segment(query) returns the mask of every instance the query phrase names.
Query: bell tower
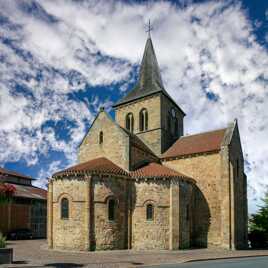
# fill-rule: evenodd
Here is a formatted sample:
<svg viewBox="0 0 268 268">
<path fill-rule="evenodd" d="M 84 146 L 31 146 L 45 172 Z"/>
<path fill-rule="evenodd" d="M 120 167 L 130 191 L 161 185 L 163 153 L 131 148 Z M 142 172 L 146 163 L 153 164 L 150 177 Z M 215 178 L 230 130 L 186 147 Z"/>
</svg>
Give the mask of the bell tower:
<svg viewBox="0 0 268 268">
<path fill-rule="evenodd" d="M 139 78 L 136 85 L 118 102 L 114 105 L 116 122 L 122 127 L 138 136 L 155 154 L 159 156 L 169 148 L 179 137 L 183 135 L 183 119 L 185 114 L 170 96 L 164 88 L 161 75 L 150 34 L 149 34 L 147 39 L 139 73 Z"/>
</svg>

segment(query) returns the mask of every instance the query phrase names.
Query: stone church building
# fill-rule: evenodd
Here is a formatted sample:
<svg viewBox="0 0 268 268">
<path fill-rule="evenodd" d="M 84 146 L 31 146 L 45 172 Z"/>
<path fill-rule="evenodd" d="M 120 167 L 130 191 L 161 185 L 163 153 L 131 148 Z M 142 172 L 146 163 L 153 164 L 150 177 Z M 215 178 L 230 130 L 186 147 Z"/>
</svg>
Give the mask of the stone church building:
<svg viewBox="0 0 268 268">
<path fill-rule="evenodd" d="M 164 87 L 151 38 L 148 36 L 136 86 L 114 105 L 115 113 L 115 121 L 102 107 L 96 117 L 78 150 L 78 164 L 56 173 L 50 180 L 48 194 L 48 244 L 51 249 L 93 250 L 112 249 L 179 249 L 203 247 L 212 247 L 230 249 L 247 248 L 247 180 L 244 170 L 244 161 L 237 121 L 230 124 L 225 128 L 192 135 L 184 135 L 183 121 L 185 113 L 170 96 Z"/>
</svg>

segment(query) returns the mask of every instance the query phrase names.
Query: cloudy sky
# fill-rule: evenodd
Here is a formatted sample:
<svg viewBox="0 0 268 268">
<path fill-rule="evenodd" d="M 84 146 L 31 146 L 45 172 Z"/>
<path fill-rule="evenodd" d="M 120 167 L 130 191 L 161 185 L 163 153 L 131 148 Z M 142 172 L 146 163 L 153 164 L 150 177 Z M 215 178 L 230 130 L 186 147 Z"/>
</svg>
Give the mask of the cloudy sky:
<svg viewBox="0 0 268 268">
<path fill-rule="evenodd" d="M 256 210 L 268 181 L 268 1 L 182 1 L 174 3 L 166 1 L 150 2 L 136 1 L 48 0 L 39 1 L 29 0 L 0 0 L 0 165 L 23 173 L 38 178 L 37 185 L 44 185 L 44 179 L 57 170 L 75 163 L 77 147 L 101 105 L 113 114 L 110 108 L 114 102 L 125 94 L 134 85 L 146 40 L 145 25 L 150 17 L 153 27 L 152 37 L 166 89 L 187 114 L 185 122 L 185 133 L 189 134 L 224 127 L 238 117 L 249 185 L 249 207 L 251 212 Z"/>
</svg>

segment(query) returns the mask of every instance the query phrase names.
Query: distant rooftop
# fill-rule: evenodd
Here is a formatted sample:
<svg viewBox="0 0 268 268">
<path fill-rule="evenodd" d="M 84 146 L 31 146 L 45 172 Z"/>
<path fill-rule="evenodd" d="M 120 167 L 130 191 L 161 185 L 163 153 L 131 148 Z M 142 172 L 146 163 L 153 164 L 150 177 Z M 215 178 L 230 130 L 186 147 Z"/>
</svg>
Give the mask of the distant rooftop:
<svg viewBox="0 0 268 268">
<path fill-rule="evenodd" d="M 1 180 L 1 175 L 14 177 L 21 178 L 25 179 L 34 180 L 34 179 L 30 177 L 17 172 L 13 171 L 3 168 L 0 167 L 0 178 Z"/>
</svg>

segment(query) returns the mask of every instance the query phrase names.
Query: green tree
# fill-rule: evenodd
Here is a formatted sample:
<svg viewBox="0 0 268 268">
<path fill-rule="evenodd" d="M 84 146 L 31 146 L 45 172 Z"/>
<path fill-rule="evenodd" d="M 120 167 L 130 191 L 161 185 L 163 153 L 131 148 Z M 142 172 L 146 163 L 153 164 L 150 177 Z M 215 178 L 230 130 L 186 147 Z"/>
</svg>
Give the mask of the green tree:
<svg viewBox="0 0 268 268">
<path fill-rule="evenodd" d="M 267 191 L 263 199 L 262 198 L 263 205 L 259 206 L 259 208 L 258 212 L 252 215 L 249 220 L 249 239 L 253 248 L 260 248 L 267 247 L 268 245 L 268 191 Z"/>
</svg>

